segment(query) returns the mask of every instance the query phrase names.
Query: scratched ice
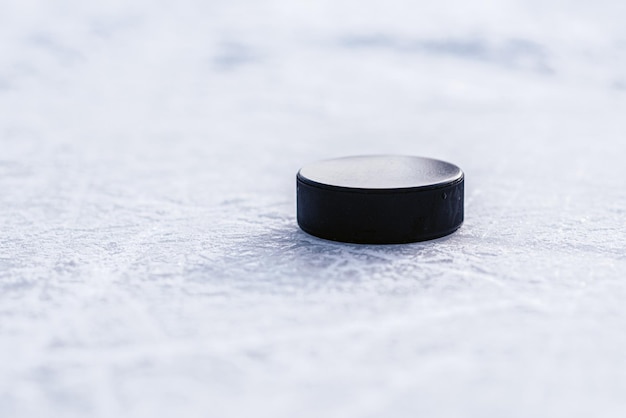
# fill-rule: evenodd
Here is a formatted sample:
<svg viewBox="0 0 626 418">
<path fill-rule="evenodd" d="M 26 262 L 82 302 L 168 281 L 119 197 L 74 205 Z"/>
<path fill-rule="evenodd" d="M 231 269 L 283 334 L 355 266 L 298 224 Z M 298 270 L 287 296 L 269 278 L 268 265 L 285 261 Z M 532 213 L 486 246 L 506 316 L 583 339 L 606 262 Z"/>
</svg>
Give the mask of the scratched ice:
<svg viewBox="0 0 626 418">
<path fill-rule="evenodd" d="M 387 1 L 249 2 L 100 2 L 8 0 L 0 3 L 0 417 L 503 417 L 623 417 L 626 412 L 626 177 L 626 35 L 624 2 L 502 1 L 495 3 Z M 301 232 L 294 221 L 295 173 L 306 162 L 336 156 L 375 153 L 424 155 L 455 162 L 466 172 L 466 223 L 455 235 L 432 242 L 398 246 L 345 245 L 316 239 Z"/>
</svg>

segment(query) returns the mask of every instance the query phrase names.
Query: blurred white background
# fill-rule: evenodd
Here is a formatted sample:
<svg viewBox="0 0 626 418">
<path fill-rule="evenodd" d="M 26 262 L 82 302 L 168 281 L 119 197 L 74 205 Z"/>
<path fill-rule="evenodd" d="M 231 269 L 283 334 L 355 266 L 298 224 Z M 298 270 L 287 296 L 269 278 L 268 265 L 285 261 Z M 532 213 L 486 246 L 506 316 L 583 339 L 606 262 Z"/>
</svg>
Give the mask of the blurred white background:
<svg viewBox="0 0 626 418">
<path fill-rule="evenodd" d="M 406 1 L 114 1 L 104 2 L 3 0 L 0 4 L 0 356 L 0 416 L 5 417 L 259 417 L 589 417 L 622 417 L 626 412 L 626 282 L 626 180 L 622 171 L 626 149 L 626 3 L 614 1 L 494 1 L 477 3 Z M 399 246 L 358 246 L 321 241 L 298 230 L 295 220 L 295 174 L 300 166 L 320 158 L 373 153 L 413 154 L 450 160 L 466 172 L 466 223 L 455 235 L 431 242 Z"/>
</svg>

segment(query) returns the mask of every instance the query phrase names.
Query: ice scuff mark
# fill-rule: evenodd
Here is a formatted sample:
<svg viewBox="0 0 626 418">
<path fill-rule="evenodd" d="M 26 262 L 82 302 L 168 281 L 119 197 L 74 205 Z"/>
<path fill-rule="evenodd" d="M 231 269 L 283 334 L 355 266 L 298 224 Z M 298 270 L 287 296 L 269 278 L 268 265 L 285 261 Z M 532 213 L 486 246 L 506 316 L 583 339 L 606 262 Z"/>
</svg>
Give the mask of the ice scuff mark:
<svg viewBox="0 0 626 418">
<path fill-rule="evenodd" d="M 618 91 L 626 91 L 626 80 L 622 79 L 617 79 L 619 80 L 614 80 L 611 84 L 611 89 Z"/>
<path fill-rule="evenodd" d="M 111 17 L 101 17 L 95 18 L 91 23 L 91 31 L 95 36 L 106 39 L 110 39 L 121 32 L 125 31 L 137 26 L 141 23 L 141 19 L 137 16 L 129 16 L 127 17 L 121 16 L 113 18 Z"/>
<path fill-rule="evenodd" d="M 448 56 L 466 60 L 479 61 L 513 69 L 521 69 L 546 74 L 550 74 L 554 72 L 550 65 L 547 49 L 544 45 L 527 39 L 515 38 L 508 39 L 501 42 L 491 42 L 481 38 L 447 38 L 405 39 L 388 35 L 379 34 L 367 36 L 348 36 L 341 39 L 340 45 L 349 49 L 371 49 L 386 50 L 398 53 L 413 54 L 422 54 L 436 56 Z"/>
<path fill-rule="evenodd" d="M 6 78 L 2 77 L 0 77 L 0 92 L 7 91 L 11 89 L 11 83 Z"/>
<path fill-rule="evenodd" d="M 51 34 L 42 32 L 33 35 L 28 38 L 27 43 L 31 46 L 49 53 L 57 59 L 59 63 L 69 66 L 78 62 L 84 60 L 84 55 L 78 50 L 68 46 L 51 35 Z"/>
<path fill-rule="evenodd" d="M 212 58 L 213 67 L 217 70 L 226 72 L 235 70 L 248 64 L 256 62 L 260 59 L 259 54 L 248 45 L 237 42 L 224 42 L 219 45 L 218 51 Z"/>
</svg>

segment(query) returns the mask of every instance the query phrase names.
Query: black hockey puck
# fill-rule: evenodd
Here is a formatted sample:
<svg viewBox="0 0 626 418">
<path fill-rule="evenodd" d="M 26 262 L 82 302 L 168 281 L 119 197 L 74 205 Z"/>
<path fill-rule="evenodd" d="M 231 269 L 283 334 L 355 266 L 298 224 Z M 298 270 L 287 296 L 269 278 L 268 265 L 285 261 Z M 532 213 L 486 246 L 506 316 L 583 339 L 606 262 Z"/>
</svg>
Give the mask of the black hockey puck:
<svg viewBox="0 0 626 418">
<path fill-rule="evenodd" d="M 321 238 L 343 242 L 381 244 L 404 243 L 428 240 L 448 235 L 461 227 L 464 215 L 464 174 L 460 168 L 452 164 L 434 159 L 408 156 L 357 156 L 321 161 L 303 167 L 297 174 L 297 218 L 299 226 L 307 233 Z"/>
</svg>

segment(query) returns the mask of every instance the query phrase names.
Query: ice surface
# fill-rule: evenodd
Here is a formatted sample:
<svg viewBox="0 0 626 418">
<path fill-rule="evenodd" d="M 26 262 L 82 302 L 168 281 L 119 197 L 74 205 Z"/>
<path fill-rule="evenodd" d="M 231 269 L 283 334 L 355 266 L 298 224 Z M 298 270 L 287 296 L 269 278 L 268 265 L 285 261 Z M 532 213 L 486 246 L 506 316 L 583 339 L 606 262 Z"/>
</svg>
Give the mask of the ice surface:
<svg viewBox="0 0 626 418">
<path fill-rule="evenodd" d="M 558 417 L 623 417 L 626 412 L 626 188 L 626 34 L 624 2 L 505 1 L 491 2 L 342 1 L 102 2 L 12 0 L 0 2 L 0 417 Z M 432 242 L 398 246 L 346 245 L 319 240 L 302 233 L 295 224 L 295 174 L 300 166 L 319 159 L 371 153 L 423 155 L 457 163 L 466 173 L 466 223 L 455 235 Z"/>
</svg>

